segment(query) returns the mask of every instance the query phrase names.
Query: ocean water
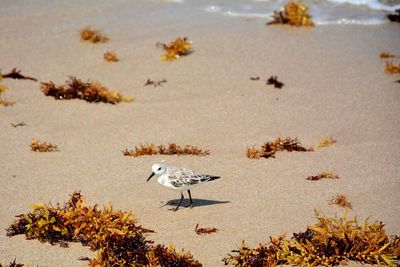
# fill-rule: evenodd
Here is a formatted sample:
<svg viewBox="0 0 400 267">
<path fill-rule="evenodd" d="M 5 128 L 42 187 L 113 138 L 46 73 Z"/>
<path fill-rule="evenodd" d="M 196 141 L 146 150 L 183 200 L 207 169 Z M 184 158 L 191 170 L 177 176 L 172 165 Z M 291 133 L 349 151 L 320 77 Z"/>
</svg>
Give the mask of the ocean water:
<svg viewBox="0 0 400 267">
<path fill-rule="evenodd" d="M 343 24 L 344 25 L 352 24 L 367 25 L 373 25 L 387 23 L 389 22 L 386 15 L 400 8 L 400 0 L 302 0 L 303 3 L 310 7 L 309 11 L 314 22 L 318 25 Z M 278 10 L 286 4 L 289 0 L 163 0 L 165 1 L 185 5 L 191 5 L 194 7 L 199 8 L 211 14 L 232 17 L 257 18 L 268 20 L 271 16 L 274 10 Z"/>
</svg>

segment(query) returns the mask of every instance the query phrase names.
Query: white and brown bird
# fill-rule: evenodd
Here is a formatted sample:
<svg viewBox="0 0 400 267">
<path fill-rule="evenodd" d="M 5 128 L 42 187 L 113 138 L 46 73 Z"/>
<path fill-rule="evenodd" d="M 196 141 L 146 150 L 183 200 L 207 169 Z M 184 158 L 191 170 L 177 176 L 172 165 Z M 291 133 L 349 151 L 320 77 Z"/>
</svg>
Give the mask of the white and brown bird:
<svg viewBox="0 0 400 267">
<path fill-rule="evenodd" d="M 219 176 L 215 176 L 202 174 L 197 173 L 192 170 L 188 169 L 175 167 L 171 167 L 167 166 L 162 163 L 154 163 L 152 166 L 152 172 L 147 181 L 148 181 L 154 176 L 156 176 L 158 183 L 172 190 L 181 192 L 181 197 L 180 201 L 178 205 L 175 209 L 176 212 L 184 199 L 183 192 L 187 190 L 189 197 L 190 203 L 188 207 L 191 207 L 193 203 L 190 190 L 192 188 L 220 178 Z"/>
</svg>

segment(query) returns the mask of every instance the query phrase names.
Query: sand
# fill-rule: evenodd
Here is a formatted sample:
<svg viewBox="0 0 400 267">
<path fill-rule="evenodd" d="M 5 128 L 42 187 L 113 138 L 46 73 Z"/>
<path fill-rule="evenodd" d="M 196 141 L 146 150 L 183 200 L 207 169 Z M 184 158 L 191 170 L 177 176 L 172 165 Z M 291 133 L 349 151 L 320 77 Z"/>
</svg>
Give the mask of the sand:
<svg viewBox="0 0 400 267">
<path fill-rule="evenodd" d="M 155 2 L 121 1 L 64 1 L 51 4 L 44 0 L 28 2 L 3 1 L 0 11 L 0 59 L 3 73 L 14 67 L 44 82 L 64 83 L 69 75 L 100 81 L 106 86 L 135 97 L 135 102 L 115 105 L 93 104 L 78 100 L 57 101 L 42 94 L 39 82 L 3 79 L 2 84 L 11 88 L 6 94 L 7 99 L 17 103 L 9 107 L 0 106 L 0 193 L 0 262 L 5 264 L 14 259 L 31 266 L 86 266 L 78 257 L 96 255 L 79 244 L 72 244 L 68 249 L 26 240 L 24 236 L 7 237 L 5 229 L 13 222 L 15 215 L 28 212 L 30 204 L 41 202 L 64 202 L 74 190 L 81 190 L 90 205 L 113 203 L 114 209 L 131 210 L 141 224 L 157 232 L 148 237 L 158 242 L 191 251 L 204 266 L 222 266 L 221 259 L 244 240 L 251 246 L 267 241 L 271 235 L 304 231 L 306 226 L 315 222 L 314 208 L 329 216 L 343 213 L 342 208 L 328 204 L 328 199 L 338 192 L 347 195 L 354 208 L 350 213 L 362 220 L 368 216 L 383 222 L 389 234 L 400 234 L 399 160 L 400 156 L 400 87 L 395 81 L 400 77 L 384 74 L 384 62 L 378 56 L 383 51 L 399 53 L 398 24 L 371 26 L 321 26 L 307 29 L 277 26 L 266 27 L 263 20 L 231 18 L 206 13 L 201 10 L 187 10 L 186 5 Z M 146 182 L 153 163 L 162 160 L 168 165 L 187 167 L 203 173 L 218 175 L 223 178 L 193 190 L 194 208 L 171 211 L 179 197 L 178 193 L 167 190 L 153 180 Z M 308 153 L 282 152 L 273 159 L 250 160 L 244 155 L 247 147 L 257 146 L 281 136 L 297 137 L 304 146 L 315 146 L 319 140 L 330 137 L 338 141 L 336 145 Z M 122 150 L 146 143 L 191 145 L 210 150 L 211 156 L 148 156 L 133 158 L 123 156 Z M 164 52 L 155 46 L 155 42 L 168 42 L 179 36 L 188 36 L 193 42 L 194 53 L 175 62 L 160 62 L 159 57 Z M 95 45 L 80 42 L 78 30 L 89 25 L 102 30 L 110 39 L 108 43 Z M 30 151 L 29 144 L 32 138 L 57 144 L 61 151 L 52 153 L 35 153 Z M 312 182 L 304 178 L 324 171 L 337 172 L 341 179 Z M 193 230 L 198 222 L 201 227 L 218 227 L 218 233 L 207 236 L 197 236 Z M 285 85 L 280 91 L 264 83 L 272 75 L 276 75 Z M 122 61 L 115 63 L 104 62 L 103 53 L 108 50 L 115 51 Z M 166 78 L 168 83 L 156 88 L 143 86 L 148 78 L 156 80 Z M 24 121 L 27 126 L 14 128 L 10 124 Z M 260 81 L 248 80 L 259 75 Z"/>
</svg>

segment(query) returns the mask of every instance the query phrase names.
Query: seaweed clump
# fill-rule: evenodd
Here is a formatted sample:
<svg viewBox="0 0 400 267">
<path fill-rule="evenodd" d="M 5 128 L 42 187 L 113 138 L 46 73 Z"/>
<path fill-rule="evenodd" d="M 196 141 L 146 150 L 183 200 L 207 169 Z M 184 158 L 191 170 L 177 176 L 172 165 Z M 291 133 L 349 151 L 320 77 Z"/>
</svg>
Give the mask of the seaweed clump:
<svg viewBox="0 0 400 267">
<path fill-rule="evenodd" d="M 57 145 L 54 145 L 50 143 L 45 142 L 41 143 L 41 142 L 33 138 L 30 145 L 31 151 L 38 152 L 52 152 L 59 151 Z"/>
<path fill-rule="evenodd" d="M 344 208 L 348 208 L 352 209 L 352 205 L 346 196 L 342 194 L 337 193 L 336 195 L 329 200 L 329 204 L 334 204 Z"/>
<path fill-rule="evenodd" d="M 267 80 L 266 84 L 268 85 L 272 85 L 275 87 L 273 88 L 281 89 L 284 85 L 284 83 L 283 83 L 279 81 L 278 82 L 278 77 L 275 75 L 276 76 L 272 76 Z"/>
<path fill-rule="evenodd" d="M 188 55 L 193 52 L 192 49 L 192 42 L 187 39 L 189 38 L 185 37 L 183 38 L 178 38 L 174 41 L 169 44 L 169 45 L 162 43 L 158 42 L 156 45 L 159 47 L 163 48 L 166 52 L 166 54 L 162 55 L 159 60 L 166 61 L 172 61 L 184 56 Z"/>
<path fill-rule="evenodd" d="M 321 148 L 333 145 L 338 142 L 336 141 L 338 140 L 335 140 L 331 137 L 327 138 L 329 139 L 324 139 L 319 141 L 317 145 L 317 148 Z"/>
<path fill-rule="evenodd" d="M 310 176 L 306 178 L 306 180 L 317 181 L 315 180 L 330 179 L 339 179 L 339 176 L 336 174 L 331 173 L 327 172 L 323 172 L 319 174 L 314 176 Z"/>
<path fill-rule="evenodd" d="M 229 254 L 223 260 L 225 265 L 244 266 L 274 266 L 281 264 L 304 266 L 316 266 L 320 265 L 331 266 L 348 263 L 350 261 L 356 261 L 367 264 L 374 264 L 393 265 L 400 260 L 400 237 L 396 236 L 390 238 L 386 233 L 382 222 L 369 223 L 367 218 L 363 224 L 359 224 L 356 219 L 348 219 L 347 211 L 339 218 L 329 218 L 316 212 L 317 223 L 308 227 L 306 231 L 294 234 L 289 240 L 283 235 L 277 237 L 271 238 L 269 243 L 265 244 L 261 244 L 254 248 L 247 247 L 243 241 L 239 250 L 233 250 L 234 255 Z"/>
<path fill-rule="evenodd" d="M 144 85 L 145 86 L 153 85 L 154 87 L 161 86 L 162 86 L 162 84 L 167 82 L 167 80 L 165 78 L 161 80 L 157 81 L 151 80 L 149 77 Z"/>
<path fill-rule="evenodd" d="M 80 34 L 81 40 L 93 43 L 100 43 L 98 42 L 104 43 L 108 41 L 109 39 L 108 37 L 102 34 L 100 30 L 95 29 L 91 29 L 89 26 L 80 30 Z"/>
<path fill-rule="evenodd" d="M 70 77 L 66 84 L 57 87 L 53 82 L 42 83 L 41 88 L 42 92 L 47 96 L 52 96 L 56 99 L 63 100 L 73 99 L 75 98 L 84 100 L 88 102 L 103 102 L 112 104 L 116 104 L 122 102 L 129 102 L 134 101 L 132 97 L 122 95 L 118 92 L 109 89 L 98 82 L 94 82 L 90 81 L 86 82 L 82 82 L 79 78 L 74 77 Z"/>
<path fill-rule="evenodd" d="M 385 62 L 386 63 L 385 68 L 385 72 L 389 74 L 400 74 L 400 64 L 390 60 Z M 380 54 L 380 58 L 382 59 L 395 58 L 399 58 L 400 56 L 400 55 L 390 54 L 392 53 L 387 52 L 383 52 Z"/>
<path fill-rule="evenodd" d="M 202 150 L 195 146 L 190 145 L 180 146 L 173 143 L 167 146 L 161 145 L 157 146 L 153 144 L 145 145 L 140 145 L 138 148 L 137 146 L 132 150 L 125 149 L 123 152 L 124 156 L 138 157 L 145 155 L 154 155 L 158 154 L 163 155 L 187 155 L 206 156 L 210 154 L 209 150 Z"/>
<path fill-rule="evenodd" d="M 292 2 L 294 1 L 287 3 L 282 11 L 274 11 L 272 17 L 272 21 L 268 22 L 267 21 L 267 25 L 276 24 L 288 24 L 294 26 L 314 26 L 313 22 L 310 15 L 308 13 L 308 6 L 304 4 L 300 1 Z"/>
<path fill-rule="evenodd" d="M 396 55 L 386 52 L 381 52 L 380 57 L 381 59 L 388 58 L 392 58 L 396 57 Z"/>
<path fill-rule="evenodd" d="M 89 266 L 163 266 L 165 261 L 172 264 L 168 266 L 201 266 L 189 252 L 178 253 L 172 247 L 167 249 L 161 245 L 154 245 L 152 240 L 146 240 L 146 234 L 154 232 L 139 225 L 136 220 L 130 212 L 114 211 L 111 205 L 101 210 L 96 205 L 92 207 L 86 206 L 84 196 L 78 192 L 74 192 L 66 203 L 61 207 L 58 203 L 55 207 L 44 204 L 32 205 L 33 211 L 29 213 L 16 216 L 17 220 L 6 230 L 9 237 L 25 233 L 26 239 L 37 239 L 42 242 L 48 242 L 52 244 L 59 244 L 64 247 L 68 247 L 68 242 L 78 242 L 94 251 L 98 251 L 95 259 L 81 258 L 81 260 L 89 260 Z"/>
<path fill-rule="evenodd" d="M 15 103 L 7 100 L 6 100 L 4 96 L 2 96 L 5 91 L 8 90 L 8 87 L 5 86 L 0 84 L 0 105 L 6 106 L 10 106 L 14 104 Z M 2 80 L 2 76 L 0 73 L 0 81 Z"/>
<path fill-rule="evenodd" d="M 389 74 L 400 74 L 400 63 L 396 63 L 391 61 L 387 61 L 386 63 L 385 72 Z"/>
<path fill-rule="evenodd" d="M 107 51 L 107 52 L 103 54 L 104 59 L 108 62 L 118 62 L 119 60 L 117 54 L 115 52 Z"/>
<path fill-rule="evenodd" d="M 17 264 L 16 259 L 15 259 L 7 265 L 4 265 L 4 267 L 22 267 L 24 266 L 24 264 L 18 263 Z M 0 267 L 3 267 L 3 266 L 0 262 Z"/>
<path fill-rule="evenodd" d="M 258 159 L 262 157 L 265 158 L 275 157 L 275 154 L 280 151 L 286 151 L 293 152 L 291 151 L 306 152 L 313 151 L 313 148 L 307 148 L 303 146 L 298 142 L 297 138 L 289 138 L 291 137 L 282 138 L 278 137 L 275 141 L 271 142 L 266 142 L 260 149 L 252 148 L 247 148 L 246 153 L 246 157 L 254 159 Z"/>
<path fill-rule="evenodd" d="M 190 253 L 183 250 L 179 253 L 174 247 L 170 245 L 168 247 L 159 244 L 151 248 L 147 255 L 149 259 L 147 266 L 163 266 L 167 267 L 171 266 L 184 267 L 200 267 L 203 265 L 193 258 L 193 257 Z"/>
<path fill-rule="evenodd" d="M 218 229 L 211 227 L 207 227 L 203 228 L 199 227 L 199 224 L 196 224 L 195 231 L 196 234 L 198 235 L 202 235 L 214 233 L 218 231 Z"/>
</svg>

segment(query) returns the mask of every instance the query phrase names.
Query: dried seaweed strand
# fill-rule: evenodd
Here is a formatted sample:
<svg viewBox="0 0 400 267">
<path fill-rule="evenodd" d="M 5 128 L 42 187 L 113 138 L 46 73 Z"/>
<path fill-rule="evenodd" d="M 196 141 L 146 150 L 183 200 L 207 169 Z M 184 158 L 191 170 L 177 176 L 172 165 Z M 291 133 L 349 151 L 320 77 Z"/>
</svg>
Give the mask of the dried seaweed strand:
<svg viewBox="0 0 400 267">
<path fill-rule="evenodd" d="M 107 52 L 103 54 L 104 59 L 108 62 L 118 62 L 119 60 L 117 54 L 115 52 L 107 51 Z"/>
<path fill-rule="evenodd" d="M 13 102 L 3 99 L 0 97 L 0 105 L 6 106 L 5 107 L 14 105 L 16 103 L 14 102 Z"/>
<path fill-rule="evenodd" d="M 52 145 L 54 144 L 44 142 L 42 143 L 39 141 L 33 138 L 30 145 L 31 151 L 38 152 L 52 152 L 59 151 L 57 147 L 57 145 Z"/>
<path fill-rule="evenodd" d="M 368 223 L 368 218 L 363 224 L 359 224 L 356 219 L 349 219 L 347 209 L 340 218 L 329 218 L 316 212 L 317 223 L 308 227 L 304 232 L 296 233 L 289 239 L 282 235 L 275 237 L 270 237 L 270 242 L 266 244 L 261 244 L 254 248 L 248 248 L 243 241 L 239 249 L 235 250 L 223 259 L 225 265 L 242 266 L 262 266 L 270 267 L 278 265 L 315 266 L 321 265 L 328 266 L 342 265 L 352 261 L 368 264 L 389 265 L 393 265 L 400 260 L 400 236 L 389 237 L 385 232 L 383 222 Z"/>
<path fill-rule="evenodd" d="M 35 81 L 39 81 L 36 78 L 27 76 L 21 74 L 21 70 L 17 70 L 16 68 L 13 68 L 10 72 L 6 74 L 4 74 L 0 75 L 4 78 L 19 79 L 23 79 Z"/>
<path fill-rule="evenodd" d="M 24 122 L 19 122 L 21 123 L 13 124 L 15 123 L 10 123 L 14 128 L 21 127 L 21 126 L 25 126 L 28 125 Z"/>
<path fill-rule="evenodd" d="M 0 105 L 7 106 L 5 107 L 10 106 L 11 106 L 16 103 L 14 102 L 13 102 L 6 100 L 3 93 L 7 90 L 8 90 L 8 87 L 5 86 L 0 84 Z M 2 76 L 0 74 L 0 81 L 2 80 Z"/>
<path fill-rule="evenodd" d="M 172 61 L 184 56 L 188 55 L 192 53 L 192 42 L 187 39 L 189 38 L 185 37 L 183 38 L 178 38 L 174 41 L 172 42 L 168 45 L 160 42 L 156 43 L 156 46 L 163 48 L 166 52 L 166 54 L 162 55 L 159 60 L 166 61 Z"/>
<path fill-rule="evenodd" d="M 199 227 L 199 224 L 196 224 L 195 231 L 196 234 L 199 235 L 204 235 L 214 233 L 218 231 L 216 228 L 212 228 L 208 227 L 204 228 Z"/>
<path fill-rule="evenodd" d="M 91 29 L 91 27 L 89 26 L 80 30 L 80 36 L 82 41 L 85 41 L 93 43 L 100 43 L 98 42 L 104 43 L 108 41 L 109 39 L 108 37 L 102 34 L 100 30 L 96 29 Z"/>
<path fill-rule="evenodd" d="M 16 220 L 7 229 L 7 237 L 23 234 L 29 239 L 35 239 L 53 244 L 59 244 L 64 247 L 68 247 L 68 242 L 78 242 L 94 251 L 98 251 L 95 259 L 79 258 L 88 261 L 89 266 L 175 266 L 200 267 L 200 263 L 194 259 L 191 253 L 183 251 L 176 251 L 173 246 L 155 245 L 153 241 L 146 239 L 148 234 L 154 232 L 137 224 L 136 220 L 130 212 L 115 211 L 111 205 L 100 210 L 97 205 L 92 207 L 86 206 L 84 196 L 78 192 L 74 192 L 66 203 L 62 206 L 58 203 L 54 208 L 52 205 L 40 204 L 33 205 L 30 213 L 18 215 Z"/>
<path fill-rule="evenodd" d="M 389 74 L 400 74 L 400 63 L 396 63 L 392 61 L 387 61 L 386 63 L 385 72 Z"/>
<path fill-rule="evenodd" d="M 336 141 L 338 140 L 335 140 L 331 137 L 327 138 L 329 139 L 324 139 L 319 141 L 316 147 L 318 148 L 322 148 L 333 145 L 338 142 Z"/>
<path fill-rule="evenodd" d="M 165 155 L 189 155 L 206 156 L 210 154 L 209 150 L 203 150 L 191 145 L 180 146 L 173 143 L 167 146 L 161 145 L 157 146 L 153 144 L 141 145 L 138 148 L 137 146 L 132 150 L 125 149 L 123 152 L 124 156 L 138 157 L 145 155 L 154 155 L 158 154 Z"/>
<path fill-rule="evenodd" d="M 24 266 L 24 264 L 18 263 L 17 264 L 16 259 L 15 259 L 7 265 L 4 265 L 4 267 L 22 267 Z M 0 262 L 0 267 L 3 267 L 3 266 Z"/>
<path fill-rule="evenodd" d="M 154 87 L 161 86 L 162 86 L 162 84 L 167 82 L 167 80 L 165 78 L 161 80 L 157 81 L 151 80 L 149 77 L 144 85 L 145 86 L 153 85 Z"/>
<path fill-rule="evenodd" d="M 347 197 L 347 196 L 338 193 L 330 199 L 328 200 L 329 204 L 332 204 L 337 205 L 344 208 L 348 208 L 352 209 L 352 205 L 349 201 Z"/>
<path fill-rule="evenodd" d="M 386 52 L 381 52 L 380 57 L 381 59 L 388 58 L 392 58 L 396 57 L 396 55 Z"/>
<path fill-rule="evenodd" d="M 339 179 L 339 176 L 336 174 L 331 173 L 327 172 L 323 172 L 319 174 L 314 176 L 310 176 L 306 178 L 306 180 L 317 181 L 315 180 L 328 179 Z"/>
<path fill-rule="evenodd" d="M 308 13 L 308 6 L 300 2 L 302 1 L 293 2 L 294 1 L 287 3 L 281 11 L 274 11 L 271 21 L 266 23 L 267 25 L 276 24 L 288 24 L 294 26 L 314 26 L 313 22 L 310 15 Z"/>
<path fill-rule="evenodd" d="M 274 85 L 275 88 L 281 89 L 284 85 L 284 83 L 283 83 L 279 81 L 278 82 L 278 78 L 275 74 L 275 76 L 272 76 L 267 80 L 266 84 L 269 85 Z"/>
<path fill-rule="evenodd" d="M 54 98 L 59 100 L 74 99 L 74 98 L 84 100 L 88 102 L 102 102 L 106 103 L 115 104 L 122 102 L 129 102 L 134 101 L 132 97 L 122 95 L 118 92 L 109 89 L 98 82 L 94 82 L 90 81 L 86 82 L 82 82 L 79 78 L 74 77 L 70 77 L 66 84 L 57 87 L 53 82 L 42 83 L 41 88 L 42 92 L 47 96 L 53 96 Z"/>
<path fill-rule="evenodd" d="M 275 154 L 280 151 L 287 151 L 292 152 L 290 151 L 307 152 L 314 150 L 311 148 L 306 148 L 298 142 L 297 138 L 292 138 L 288 137 L 282 138 L 278 137 L 275 141 L 271 142 L 267 142 L 259 149 L 254 148 L 256 147 L 251 148 L 247 148 L 246 153 L 246 157 L 253 159 L 258 159 L 262 157 L 265 158 L 275 157 Z"/>
</svg>

